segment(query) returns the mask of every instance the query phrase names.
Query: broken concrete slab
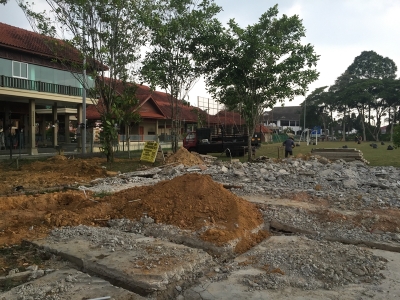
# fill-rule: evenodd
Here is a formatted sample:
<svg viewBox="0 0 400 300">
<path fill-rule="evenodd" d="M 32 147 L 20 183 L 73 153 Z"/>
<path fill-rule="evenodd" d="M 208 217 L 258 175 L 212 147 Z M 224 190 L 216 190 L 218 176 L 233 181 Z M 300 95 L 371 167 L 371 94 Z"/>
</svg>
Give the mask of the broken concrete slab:
<svg viewBox="0 0 400 300">
<path fill-rule="evenodd" d="M 171 283 L 184 279 L 189 280 L 211 260 L 210 256 L 203 251 L 141 235 L 121 232 L 107 228 L 95 228 L 82 226 L 71 228 L 65 228 L 57 230 L 46 239 L 35 241 L 33 243 L 70 261 L 83 271 L 94 274 L 109 281 L 114 284 L 144 296 L 148 296 L 155 292 L 165 291 Z"/>
<path fill-rule="evenodd" d="M 102 279 L 81 272 L 70 268 L 57 270 L 35 280 L 13 288 L 11 290 L 1 294 L 0 299 L 2 300 L 33 299 L 46 299 L 51 294 L 56 295 L 57 299 L 63 300 L 76 299 L 103 299 L 134 300 L 140 300 L 145 298 L 132 292 L 112 285 L 108 282 Z M 106 298 L 108 296 L 111 298 Z"/>
<path fill-rule="evenodd" d="M 320 252 L 322 248 L 314 246 L 327 242 L 306 239 L 302 237 L 289 236 L 275 236 L 263 242 L 248 252 L 235 259 L 239 267 L 228 275 L 225 280 L 215 281 L 205 278 L 198 284 L 184 291 L 180 299 L 201 300 L 205 299 L 214 300 L 247 299 L 251 300 L 272 299 L 282 300 L 287 299 L 305 300 L 310 299 L 344 299 L 348 300 L 370 298 L 381 300 L 386 299 L 397 299 L 400 295 L 400 285 L 398 284 L 400 276 L 400 254 L 381 250 L 366 250 L 362 248 L 351 246 L 345 250 L 342 245 L 328 244 L 324 251 Z M 354 254 L 359 253 L 358 259 L 363 259 L 365 263 L 374 268 L 372 261 L 378 262 L 378 265 L 387 261 L 386 268 L 382 265 L 376 269 L 379 278 L 378 282 L 362 281 L 368 277 L 355 269 L 350 275 L 354 283 L 350 282 L 329 287 L 329 281 L 334 282 L 335 274 L 341 268 L 334 265 L 338 260 L 330 261 L 331 249 L 340 256 L 341 251 L 348 251 Z M 308 264 L 315 264 L 317 269 L 324 263 L 324 273 L 308 272 Z M 319 276 L 326 276 L 328 286 L 322 287 L 315 283 Z M 279 261 L 280 252 L 288 250 L 292 249 L 290 258 L 286 256 L 286 260 Z M 348 275 L 342 269 L 343 277 L 339 279 L 338 283 Z M 282 272 L 274 271 L 273 267 L 281 268 Z M 286 270 L 284 265 L 291 266 L 292 270 Z M 264 264 L 268 261 L 272 264 L 263 266 L 259 263 Z M 334 274 L 331 279 L 329 272 L 334 270 Z M 274 250 L 275 254 L 270 253 L 269 250 Z M 320 261 L 315 257 L 321 255 Z M 309 288 L 305 287 L 308 280 Z M 292 287 L 289 283 L 297 285 Z M 293 264 L 298 266 L 293 268 Z"/>
</svg>

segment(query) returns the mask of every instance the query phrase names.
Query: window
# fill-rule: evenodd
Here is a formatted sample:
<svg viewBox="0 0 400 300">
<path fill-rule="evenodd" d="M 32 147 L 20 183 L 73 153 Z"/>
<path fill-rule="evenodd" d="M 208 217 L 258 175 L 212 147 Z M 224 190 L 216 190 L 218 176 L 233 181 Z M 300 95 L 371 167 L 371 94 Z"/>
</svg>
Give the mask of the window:
<svg viewBox="0 0 400 300">
<path fill-rule="evenodd" d="M 289 120 L 281 120 L 280 122 L 280 126 L 289 126 Z"/>
<path fill-rule="evenodd" d="M 19 62 L 13 61 L 12 64 L 13 73 L 13 77 L 23 78 L 27 79 L 28 77 L 28 64 L 26 63 Z"/>
</svg>

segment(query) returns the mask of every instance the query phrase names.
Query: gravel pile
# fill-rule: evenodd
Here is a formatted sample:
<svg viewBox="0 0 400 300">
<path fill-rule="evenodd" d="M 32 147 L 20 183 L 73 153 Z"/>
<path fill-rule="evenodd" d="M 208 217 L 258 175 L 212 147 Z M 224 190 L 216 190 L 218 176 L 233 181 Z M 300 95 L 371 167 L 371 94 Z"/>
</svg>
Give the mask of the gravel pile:
<svg viewBox="0 0 400 300">
<path fill-rule="evenodd" d="M 340 243 L 310 240 L 303 237 L 304 243 L 294 242 L 283 243 L 277 247 L 276 243 L 269 246 L 264 242 L 262 250 L 256 248 L 252 250 L 247 254 L 250 260 L 255 257 L 257 258 L 254 265 L 259 268 L 266 271 L 258 275 L 247 276 L 241 280 L 252 289 L 279 289 L 287 287 L 295 287 L 310 290 L 321 288 L 330 289 L 334 287 L 350 284 L 366 283 L 379 284 L 384 277 L 381 271 L 386 268 L 387 261 L 383 258 L 373 255 L 371 252 L 352 245 L 344 245 Z"/>
</svg>

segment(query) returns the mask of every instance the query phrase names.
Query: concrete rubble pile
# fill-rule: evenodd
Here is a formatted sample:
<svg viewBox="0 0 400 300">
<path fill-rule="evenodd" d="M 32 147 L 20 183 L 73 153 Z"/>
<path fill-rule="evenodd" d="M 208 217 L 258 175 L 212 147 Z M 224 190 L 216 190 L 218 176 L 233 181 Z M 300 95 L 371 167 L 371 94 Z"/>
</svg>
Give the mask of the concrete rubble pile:
<svg viewBox="0 0 400 300">
<path fill-rule="evenodd" d="M 103 299 L 140 299 L 144 297 L 155 299 L 285 299 L 289 296 L 295 299 L 325 299 L 330 298 L 353 299 L 394 299 L 400 295 L 400 287 L 394 283 L 400 281 L 400 212 L 400 169 L 392 167 L 370 167 L 359 161 L 329 160 L 323 157 L 311 156 L 306 160 L 290 158 L 278 163 L 271 160 L 248 163 L 232 162 L 220 162 L 190 166 L 175 164 L 143 171 L 120 174 L 115 177 L 95 179 L 91 185 L 79 188 L 97 193 L 112 193 L 136 186 L 151 185 L 191 173 L 207 174 L 239 196 L 256 204 L 264 219 L 264 228 L 271 231 L 273 236 L 262 241 L 247 252 L 230 256 L 223 255 L 228 249 L 197 242 L 191 230 L 183 230 L 171 225 L 155 223 L 151 216 L 145 216 L 140 220 L 110 220 L 107 228 L 80 226 L 55 229 L 46 240 L 34 242 L 39 246 L 59 254 L 61 244 L 65 258 L 69 258 L 83 270 L 123 288 L 128 294 Z M 31 295 L 27 291 L 29 285 L 15 288 L 1 299 L 40 299 L 27 297 L 35 294 L 40 283 L 31 285 Z M 133 269 L 124 268 L 124 260 L 134 265 Z M 60 290 L 57 297 L 47 299 L 67 299 Z"/>
</svg>

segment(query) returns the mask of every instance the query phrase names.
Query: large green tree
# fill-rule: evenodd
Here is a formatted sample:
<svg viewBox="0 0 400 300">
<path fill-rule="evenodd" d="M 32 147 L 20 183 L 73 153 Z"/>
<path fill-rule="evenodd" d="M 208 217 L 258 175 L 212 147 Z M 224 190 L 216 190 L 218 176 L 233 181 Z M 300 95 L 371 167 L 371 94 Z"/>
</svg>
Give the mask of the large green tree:
<svg viewBox="0 0 400 300">
<path fill-rule="evenodd" d="M 131 67 L 138 60 L 140 48 L 143 44 L 146 37 L 146 31 L 141 21 L 146 18 L 149 6 L 146 0 L 139 0 L 135 1 L 125 0 L 46 0 L 51 12 L 35 12 L 32 8 L 33 6 L 19 0 L 20 6 L 24 11 L 35 30 L 45 35 L 60 38 L 60 33 L 64 34 L 63 39 L 65 43 L 47 43 L 49 47 L 60 62 L 71 69 L 87 92 L 89 97 L 99 110 L 101 117 L 103 129 L 103 148 L 107 157 L 107 161 L 113 161 L 113 145 L 117 133 L 115 124 L 119 122 L 117 116 L 125 107 L 121 105 L 121 92 L 126 99 L 126 93 L 120 89 L 134 76 L 134 71 Z M 83 63 L 79 65 L 74 65 L 64 57 L 63 45 L 72 46 L 80 51 L 80 59 Z M 91 84 L 85 77 L 76 73 L 78 69 L 87 71 L 90 78 L 94 80 L 95 84 Z M 134 89 L 130 89 L 132 93 L 129 98 L 135 99 Z"/>
<path fill-rule="evenodd" d="M 194 55 L 193 51 L 200 45 L 205 37 L 220 27 L 219 22 L 213 17 L 222 10 L 211 0 L 204 0 L 200 1 L 192 0 L 159 0 L 155 2 L 154 9 L 150 18 L 148 18 L 146 23 L 149 28 L 151 33 L 150 46 L 151 51 L 147 52 L 143 62 L 143 66 L 141 71 L 143 80 L 150 83 L 153 88 L 159 87 L 166 91 L 170 103 L 172 127 L 172 149 L 176 153 L 178 142 L 178 131 L 181 126 L 181 108 L 188 93 L 204 72 L 204 66 L 194 60 Z"/>
<path fill-rule="evenodd" d="M 204 60 L 208 68 L 206 78 L 208 89 L 215 99 L 231 108 L 239 108 L 247 126 L 248 134 L 248 147 L 251 148 L 251 138 L 264 110 L 273 107 L 278 101 L 291 100 L 297 95 L 304 95 L 307 90 L 308 84 L 317 79 L 318 73 L 315 69 L 318 58 L 311 44 L 302 44 L 302 39 L 305 35 L 305 28 L 297 15 L 290 17 L 285 15 L 278 17 L 278 8 L 276 4 L 260 17 L 258 23 L 242 28 L 233 19 L 229 21 L 227 29 L 217 36 L 211 38 L 209 43 L 197 51 L 200 57 Z M 251 161 L 251 150 L 248 157 Z"/>
<path fill-rule="evenodd" d="M 306 112 L 307 123 L 310 128 L 322 124 L 324 129 L 327 129 L 330 125 L 330 132 L 333 133 L 333 114 L 336 109 L 336 104 L 335 99 L 333 93 L 329 90 L 328 86 L 323 86 L 316 89 L 309 94 L 301 105 L 303 109 L 303 119 L 305 110 Z"/>
<path fill-rule="evenodd" d="M 386 115 L 389 105 L 385 98 L 382 97 L 382 92 L 384 89 L 384 80 L 394 80 L 396 75 L 397 67 L 393 60 L 382 56 L 373 51 L 363 51 L 360 55 L 355 58 L 353 62 L 341 76 L 337 79 L 333 88 L 343 108 L 356 109 L 361 116 L 360 121 L 362 126 L 364 139 L 366 138 L 365 128 L 368 130 L 375 140 L 379 141 L 380 127 L 382 122 L 382 118 Z M 369 123 L 365 127 L 365 119 Z"/>
<path fill-rule="evenodd" d="M 393 139 L 393 129 L 395 125 L 399 119 L 400 110 L 400 79 L 384 78 L 380 83 L 380 87 L 378 91 L 378 97 L 382 99 L 385 103 L 388 109 L 388 122 L 390 126 L 390 141 L 394 140 Z"/>
</svg>

